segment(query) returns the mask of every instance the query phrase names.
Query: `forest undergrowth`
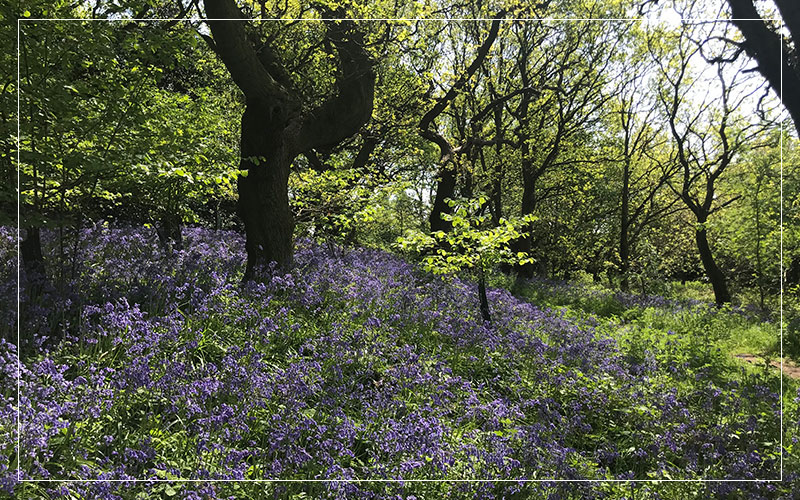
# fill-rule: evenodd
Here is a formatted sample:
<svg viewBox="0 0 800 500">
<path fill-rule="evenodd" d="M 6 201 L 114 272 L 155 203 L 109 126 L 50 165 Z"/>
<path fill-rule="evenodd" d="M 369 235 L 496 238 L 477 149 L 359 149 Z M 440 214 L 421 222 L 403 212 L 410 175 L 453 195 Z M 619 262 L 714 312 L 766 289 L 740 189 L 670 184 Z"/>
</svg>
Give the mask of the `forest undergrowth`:
<svg viewBox="0 0 800 500">
<path fill-rule="evenodd" d="M 392 253 L 298 242 L 291 273 L 274 275 L 267 284 L 241 284 L 244 241 L 238 232 L 186 229 L 183 251 L 164 252 L 152 229 L 100 226 L 82 231 L 79 244 L 64 250 L 64 266 L 50 265 L 48 281 L 35 284 L 21 276 L 21 372 L 17 376 L 17 348 L 6 340 L 1 344 L 0 473 L 4 496 L 24 498 L 790 498 L 800 490 L 800 385 L 767 366 L 749 366 L 731 355 L 746 337 L 767 346 L 779 333 L 778 325 L 741 310 L 719 309 L 704 303 L 594 291 L 575 285 L 534 280 L 517 287 L 514 294 L 501 287 L 488 287 L 492 322 L 482 321 L 473 282 L 453 275 L 433 276 Z M 3 228 L 1 237 L 3 337 L 16 339 L 16 239 L 13 231 Z M 223 479 L 243 480 L 296 479 L 316 482 L 214 482 Z M 726 479 L 780 479 L 783 455 L 783 482 L 730 482 Z M 617 479 L 623 482 L 555 482 L 551 479 L 590 480 Z M 677 479 L 715 479 L 710 482 L 636 482 Z M 21 432 L 17 434 L 17 383 Z M 101 480 L 94 482 L 59 482 L 64 479 Z"/>
</svg>

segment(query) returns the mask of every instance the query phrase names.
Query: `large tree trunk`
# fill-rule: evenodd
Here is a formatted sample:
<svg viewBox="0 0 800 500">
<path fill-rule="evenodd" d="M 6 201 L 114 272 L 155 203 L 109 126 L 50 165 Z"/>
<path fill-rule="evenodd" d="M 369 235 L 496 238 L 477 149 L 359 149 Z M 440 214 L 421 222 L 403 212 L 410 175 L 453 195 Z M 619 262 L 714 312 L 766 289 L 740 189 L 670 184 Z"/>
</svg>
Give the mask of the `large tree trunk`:
<svg viewBox="0 0 800 500">
<path fill-rule="evenodd" d="M 720 306 L 731 301 L 731 297 L 727 285 L 725 276 L 714 260 L 707 238 L 707 232 L 705 228 L 701 226 L 696 232 L 696 241 L 703 266 L 707 276 L 712 285 L 714 291 L 716 304 Z"/>
<path fill-rule="evenodd" d="M 257 51 L 247 30 L 243 15 L 233 0 L 206 0 L 204 4 L 214 42 L 213 47 L 246 99 L 246 108 L 242 119 L 240 168 L 248 173 L 238 178 L 239 203 L 238 210 L 245 227 L 246 236 L 247 264 L 244 280 L 259 279 L 258 274 L 273 262 L 285 269 L 291 265 L 294 224 L 288 201 L 288 179 L 290 166 L 295 157 L 304 151 L 329 150 L 356 133 L 371 117 L 374 102 L 375 72 L 363 36 L 354 22 L 346 20 L 326 21 L 326 40 L 337 49 L 338 59 L 335 90 L 319 106 L 302 113 L 302 98 L 295 89 L 276 48 L 268 43 L 260 44 Z M 345 17 L 344 11 L 329 11 L 323 5 L 321 15 L 326 18 Z"/>
<path fill-rule="evenodd" d="M 455 165 L 451 164 L 445 164 L 440 169 L 434 201 L 429 220 L 431 232 L 441 231 L 448 232 L 452 229 L 452 224 L 441 217 L 445 214 L 449 214 L 453 211 L 446 201 L 449 197 L 451 199 L 455 197 L 456 179 Z"/>
<path fill-rule="evenodd" d="M 244 224 L 246 236 L 247 265 L 245 273 L 245 280 L 257 279 L 260 273 L 274 263 L 281 269 L 288 269 L 292 263 L 292 239 L 294 224 L 288 201 L 288 180 L 291 158 L 287 155 L 282 127 L 269 121 L 270 114 L 256 104 L 249 103 L 242 117 L 241 138 L 241 159 L 240 168 L 247 171 L 247 175 L 239 176 L 237 184 L 239 196 L 238 213 Z"/>
</svg>

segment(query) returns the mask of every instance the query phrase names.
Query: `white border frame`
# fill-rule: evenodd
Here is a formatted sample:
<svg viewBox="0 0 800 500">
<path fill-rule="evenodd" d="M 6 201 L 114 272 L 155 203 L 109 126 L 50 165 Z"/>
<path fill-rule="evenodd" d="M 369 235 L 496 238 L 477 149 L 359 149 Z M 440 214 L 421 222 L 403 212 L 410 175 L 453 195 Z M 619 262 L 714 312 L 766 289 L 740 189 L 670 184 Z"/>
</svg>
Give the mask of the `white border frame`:
<svg viewBox="0 0 800 500">
<path fill-rule="evenodd" d="M 296 482 L 303 483 L 390 483 L 405 482 L 414 483 L 441 482 L 460 483 L 471 482 L 524 483 L 541 482 L 612 483 L 727 482 L 783 482 L 784 431 L 783 422 L 783 370 L 784 366 L 783 347 L 783 294 L 784 290 L 783 267 L 783 142 L 785 109 L 783 105 L 783 64 L 780 68 L 780 106 L 779 116 L 781 133 L 779 142 L 780 156 L 780 261 L 779 265 L 780 279 L 780 446 L 780 479 L 559 479 L 241 479 L 22 479 L 20 464 L 21 423 L 20 418 L 21 359 L 19 349 L 21 337 L 20 289 L 21 243 L 20 211 L 21 201 L 20 181 L 21 159 L 20 118 L 20 44 L 21 23 L 31 21 L 129 22 L 175 21 L 186 22 L 229 21 L 273 21 L 277 22 L 310 21 L 316 22 L 341 20 L 360 21 L 438 21 L 451 22 L 474 21 L 495 21 L 490 18 L 350 18 L 340 19 L 324 18 L 314 19 L 292 18 L 260 18 L 240 19 L 191 17 L 187 18 L 131 18 L 109 19 L 59 18 L 17 18 L 17 79 L 16 83 L 17 103 L 17 328 L 17 463 L 17 483 L 51 483 L 112 483 L 116 482 L 133 483 L 215 483 L 219 482 L 264 483 Z M 606 22 L 611 21 L 652 21 L 644 18 L 503 18 L 501 22 L 528 21 L 559 22 L 592 21 Z M 733 21 L 772 21 L 784 24 L 782 19 L 768 18 L 741 18 L 723 19 L 681 18 L 680 22 Z M 781 37 L 779 61 L 783 62 L 783 37 Z"/>
</svg>

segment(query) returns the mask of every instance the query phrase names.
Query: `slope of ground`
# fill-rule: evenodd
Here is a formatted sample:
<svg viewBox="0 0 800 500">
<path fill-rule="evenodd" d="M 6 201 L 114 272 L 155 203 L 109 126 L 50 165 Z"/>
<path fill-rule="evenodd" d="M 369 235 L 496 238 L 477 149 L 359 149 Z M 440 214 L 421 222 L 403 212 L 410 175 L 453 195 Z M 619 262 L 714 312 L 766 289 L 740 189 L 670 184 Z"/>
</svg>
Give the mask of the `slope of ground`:
<svg viewBox="0 0 800 500">
<path fill-rule="evenodd" d="M 240 286 L 243 241 L 238 233 L 188 229 L 183 252 L 163 255 L 149 229 L 112 229 L 102 226 L 83 232 L 72 282 L 60 291 L 47 286 L 34 300 L 23 278 L 23 368 L 18 380 L 13 345 L 2 343 L 3 402 L 0 408 L 0 462 L 4 492 L 26 498 L 159 498 L 177 495 L 183 498 L 319 498 L 567 498 L 690 497 L 787 498 L 798 485 L 797 476 L 785 472 L 783 483 L 663 483 L 523 482 L 519 479 L 774 479 L 780 477 L 780 382 L 773 372 L 744 369 L 712 343 L 714 332 L 750 321 L 733 314 L 660 305 L 621 305 L 622 316 L 572 315 L 569 309 L 540 308 L 499 288 L 488 291 L 494 323 L 481 322 L 473 284 L 454 277 L 436 278 L 384 251 L 331 249 L 300 241 L 294 271 L 264 284 Z M 784 471 L 797 466 L 797 388 L 785 385 Z M 129 479 L 362 479 L 368 482 L 324 481 L 308 483 L 138 482 Z M 123 481 L 84 483 L 17 483 L 17 466 L 24 479 L 94 479 Z M 6 231 L 1 247 L 6 261 L 14 262 L 13 235 Z M 16 275 L 9 263 L 3 286 L 11 292 Z M 19 381 L 21 431 L 17 436 L 15 405 Z M 3 295 L 3 313 L 13 310 L 15 293 Z M 648 322 L 635 324 L 625 314 Z"/>
</svg>

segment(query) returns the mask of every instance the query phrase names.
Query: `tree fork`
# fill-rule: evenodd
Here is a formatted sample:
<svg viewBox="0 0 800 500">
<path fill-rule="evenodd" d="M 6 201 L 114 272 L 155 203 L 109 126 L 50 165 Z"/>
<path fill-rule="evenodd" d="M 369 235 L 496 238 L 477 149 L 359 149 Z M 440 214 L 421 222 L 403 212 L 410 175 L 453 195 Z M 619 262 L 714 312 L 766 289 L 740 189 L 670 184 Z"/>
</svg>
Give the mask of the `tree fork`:
<svg viewBox="0 0 800 500">
<path fill-rule="evenodd" d="M 272 47 L 265 45 L 256 50 L 242 22 L 229 19 L 244 19 L 234 0 L 206 0 L 205 7 L 209 22 L 214 40 L 215 51 L 227 68 L 233 80 L 245 95 L 246 107 L 242 119 L 240 169 L 246 173 L 237 179 L 239 198 L 238 212 L 244 223 L 246 236 L 247 264 L 244 280 L 260 279 L 259 274 L 273 263 L 286 270 L 292 265 L 293 233 L 294 223 L 288 201 L 288 179 L 290 167 L 295 157 L 305 151 L 330 148 L 356 133 L 371 117 L 374 100 L 375 74 L 372 60 L 364 47 L 363 36 L 351 20 L 326 21 L 327 38 L 337 50 L 339 71 L 336 77 L 336 91 L 317 107 L 301 114 L 302 103 L 274 52 Z M 345 17 L 342 12 L 324 12 L 326 18 Z"/>
</svg>

